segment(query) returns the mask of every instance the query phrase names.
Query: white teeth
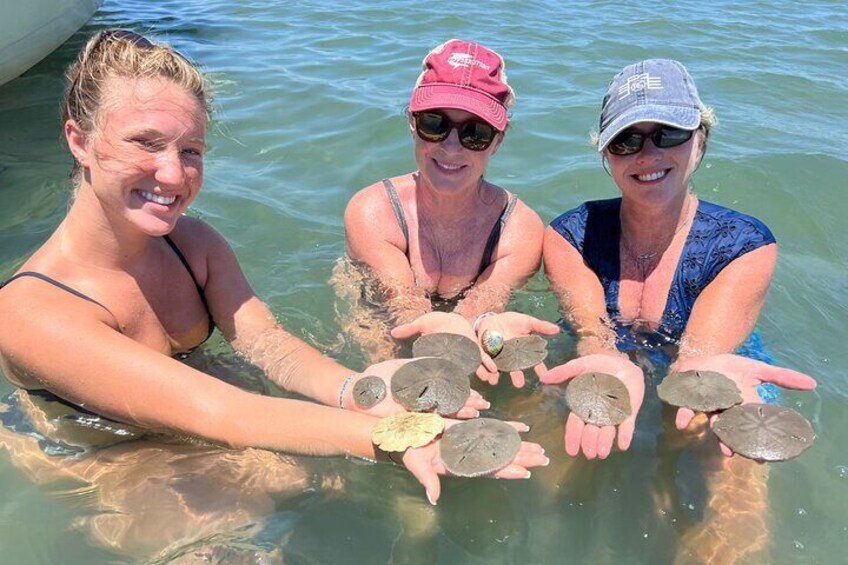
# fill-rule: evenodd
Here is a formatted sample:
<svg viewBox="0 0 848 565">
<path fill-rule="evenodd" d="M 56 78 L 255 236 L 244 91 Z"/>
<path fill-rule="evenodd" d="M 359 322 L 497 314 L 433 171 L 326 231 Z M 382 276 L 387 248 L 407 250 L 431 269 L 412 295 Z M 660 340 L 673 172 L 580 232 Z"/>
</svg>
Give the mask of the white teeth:
<svg viewBox="0 0 848 565">
<path fill-rule="evenodd" d="M 436 161 L 436 162 L 439 166 L 439 167 L 443 168 L 447 170 L 457 170 L 463 167 L 460 165 L 447 164 L 442 162 Z"/>
<path fill-rule="evenodd" d="M 666 175 L 666 171 L 664 170 L 648 174 L 642 175 L 637 175 L 638 180 L 646 182 L 657 180 L 662 178 Z"/>
<path fill-rule="evenodd" d="M 160 196 L 149 192 L 143 191 L 139 191 L 139 193 L 144 199 L 160 204 L 165 205 L 169 205 L 174 203 L 176 199 L 176 196 L 164 197 L 166 196 Z"/>
</svg>

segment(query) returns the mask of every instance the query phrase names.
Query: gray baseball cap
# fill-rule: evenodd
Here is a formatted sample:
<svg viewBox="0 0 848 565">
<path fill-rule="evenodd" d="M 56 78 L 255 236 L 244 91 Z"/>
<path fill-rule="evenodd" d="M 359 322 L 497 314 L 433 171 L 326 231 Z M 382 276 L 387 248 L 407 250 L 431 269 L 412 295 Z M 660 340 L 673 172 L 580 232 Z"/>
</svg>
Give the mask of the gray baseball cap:
<svg viewBox="0 0 848 565">
<path fill-rule="evenodd" d="M 700 125 L 701 111 L 705 108 L 699 97 L 694 81 L 683 65 L 677 61 L 665 59 L 650 59 L 627 66 L 613 78 L 603 100 L 600 119 L 598 151 L 602 152 L 612 139 L 628 127 L 641 122 L 655 122 L 693 131 Z"/>
</svg>

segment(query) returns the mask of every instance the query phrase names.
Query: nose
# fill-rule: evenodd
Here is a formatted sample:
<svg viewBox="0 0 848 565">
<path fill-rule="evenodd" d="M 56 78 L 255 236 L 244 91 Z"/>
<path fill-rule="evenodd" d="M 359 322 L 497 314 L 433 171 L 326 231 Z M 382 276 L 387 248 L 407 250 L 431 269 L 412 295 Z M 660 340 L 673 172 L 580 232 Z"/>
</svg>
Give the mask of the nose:
<svg viewBox="0 0 848 565">
<path fill-rule="evenodd" d="M 180 185 L 184 183 L 186 175 L 179 151 L 177 149 L 160 152 L 156 158 L 156 167 L 155 178 L 157 182 L 166 185 Z"/>
<path fill-rule="evenodd" d="M 638 154 L 638 157 L 640 161 L 648 162 L 653 161 L 659 158 L 663 150 L 657 147 L 649 136 L 644 142 L 642 149 Z"/>
<path fill-rule="evenodd" d="M 448 136 L 442 143 L 443 148 L 450 150 L 458 150 L 462 147 L 459 141 L 458 127 L 453 127 L 449 133 Z"/>
</svg>

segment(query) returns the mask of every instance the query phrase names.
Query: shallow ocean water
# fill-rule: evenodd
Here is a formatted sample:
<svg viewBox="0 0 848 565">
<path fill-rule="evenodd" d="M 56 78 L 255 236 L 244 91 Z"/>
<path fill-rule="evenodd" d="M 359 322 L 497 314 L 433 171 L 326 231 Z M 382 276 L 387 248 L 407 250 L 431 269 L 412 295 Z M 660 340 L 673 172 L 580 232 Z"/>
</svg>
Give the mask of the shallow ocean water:
<svg viewBox="0 0 848 565">
<path fill-rule="evenodd" d="M 650 56 L 681 59 L 697 81 L 703 100 L 716 108 L 720 123 L 694 184 L 698 196 L 757 216 L 768 224 L 781 244 L 778 267 L 759 325 L 764 343 L 779 363 L 808 373 L 820 380 L 815 393 L 784 393 L 783 401 L 813 422 L 818 444 L 795 461 L 768 465 L 768 543 L 750 562 L 827 563 L 843 560 L 848 541 L 848 352 L 843 344 L 848 331 L 848 200 L 848 105 L 848 13 L 840 2 L 678 2 L 659 11 L 654 3 L 438 2 L 260 2 L 107 0 L 91 22 L 51 56 L 0 91 L 0 279 L 8 276 L 46 239 L 67 210 L 69 158 L 60 138 L 59 111 L 63 71 L 89 34 L 106 27 L 127 27 L 166 39 L 204 66 L 216 92 L 204 188 L 192 209 L 229 239 L 256 291 L 290 330 L 354 368 L 362 368 L 362 355 L 341 333 L 328 280 L 344 248 L 342 216 L 347 199 L 360 187 L 415 167 L 403 111 L 423 57 L 430 48 L 452 36 L 478 40 L 502 53 L 517 97 L 511 129 L 486 176 L 517 193 L 547 221 L 585 200 L 614 196 L 615 188 L 588 142 L 608 79 L 625 64 Z M 533 379 L 525 390 L 477 386 L 493 403 L 492 416 L 527 420 L 534 428 L 528 437 L 543 444 L 553 461 L 528 481 L 444 480 L 441 503 L 431 509 L 414 479 L 400 469 L 346 460 L 281 459 L 303 473 L 269 495 L 249 481 L 271 468 L 261 455 L 254 462 L 225 457 L 214 464 L 241 470 L 208 485 L 170 460 L 176 472 L 161 487 L 183 495 L 194 513 L 161 517 L 136 499 L 105 501 L 96 490 L 73 482 L 34 484 L 15 465 L 8 451 L 0 451 L 0 548 L 4 562 L 120 562 L 145 558 L 169 562 L 199 554 L 224 561 L 256 553 L 296 563 L 425 563 L 670 562 L 685 546 L 686 533 L 710 520 L 709 459 L 669 428 L 653 388 L 649 386 L 631 449 L 602 461 L 566 460 L 561 441 L 564 410 L 560 391 L 538 387 Z M 216 338 L 194 362 L 225 379 L 257 386 L 255 373 Z M 559 318 L 555 302 L 539 276 L 515 297 L 515 308 L 553 321 Z M 150 547 L 186 523 L 187 537 L 156 549 L 114 548 L 121 526 L 109 521 L 119 515 L 146 534 Z M 567 361 L 572 352 L 567 336 L 552 343 L 552 363 Z M 238 524 L 221 518 L 244 508 L 249 518 Z M 210 461 L 213 456 L 193 452 L 180 458 Z M 109 473 L 123 473 L 127 466 L 117 461 Z M 2 380 L 0 393 L 13 390 Z"/>
</svg>

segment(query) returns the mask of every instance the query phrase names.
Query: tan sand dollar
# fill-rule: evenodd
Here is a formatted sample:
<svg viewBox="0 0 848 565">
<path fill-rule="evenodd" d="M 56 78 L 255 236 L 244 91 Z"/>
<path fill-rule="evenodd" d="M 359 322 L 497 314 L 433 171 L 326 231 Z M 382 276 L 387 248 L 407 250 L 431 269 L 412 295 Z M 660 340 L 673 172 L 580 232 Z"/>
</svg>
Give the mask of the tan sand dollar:
<svg viewBox="0 0 848 565">
<path fill-rule="evenodd" d="M 763 461 L 781 461 L 794 458 L 813 445 L 815 437 L 811 424 L 797 412 L 786 407 L 763 404 L 749 404 L 730 408 L 718 416 L 712 429 L 722 442 L 736 453 L 748 458 Z"/>
<path fill-rule="evenodd" d="M 507 340 L 499 354 L 494 359 L 494 361 L 500 371 L 507 372 L 531 368 L 540 363 L 547 357 L 547 341 L 543 338 L 537 335 L 530 335 Z"/>
<path fill-rule="evenodd" d="M 454 414 L 462 408 L 470 395 L 469 375 L 460 367 L 449 360 L 437 358 L 424 358 L 411 361 L 397 370 L 391 380 L 392 397 L 407 410 L 418 412 L 433 410 L 442 415 Z"/>
<path fill-rule="evenodd" d="M 509 464 L 518 453 L 521 443 L 520 436 L 513 426 L 501 421 L 487 418 L 477 418 L 452 426 L 446 430 L 439 445 L 443 462 L 448 471 L 455 475 L 467 477 L 474 477 L 494 473 Z"/>
<path fill-rule="evenodd" d="M 566 398 L 569 408 L 586 423 L 599 426 L 618 425 L 631 415 L 631 407 L 629 394 L 624 384 L 616 377 L 603 373 L 590 372 L 582 374 L 570 381 L 566 390 Z"/>
<path fill-rule="evenodd" d="M 403 413 L 381 419 L 372 431 L 372 442 L 383 451 L 402 452 L 409 448 L 421 447 L 430 443 L 444 430 L 444 421 L 438 414 L 428 413 Z"/>
<path fill-rule="evenodd" d="M 712 412 L 729 408 L 742 402 L 741 392 L 733 381 L 721 373 L 710 371 L 701 371 L 695 370 L 669 374 L 657 388 L 659 398 L 670 405 L 681 407 L 686 407 L 699 412 Z"/>
<path fill-rule="evenodd" d="M 449 360 L 459 366 L 466 374 L 471 375 L 476 371 L 481 362 L 480 350 L 476 343 L 469 338 L 462 335 L 449 333 L 435 333 L 422 336 L 415 341 L 412 349 L 414 357 L 435 357 Z"/>
</svg>

